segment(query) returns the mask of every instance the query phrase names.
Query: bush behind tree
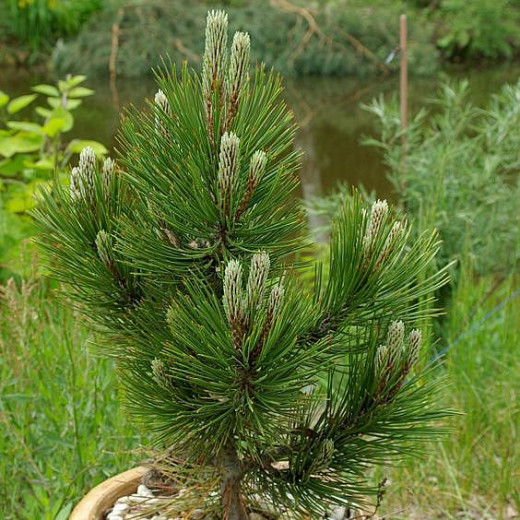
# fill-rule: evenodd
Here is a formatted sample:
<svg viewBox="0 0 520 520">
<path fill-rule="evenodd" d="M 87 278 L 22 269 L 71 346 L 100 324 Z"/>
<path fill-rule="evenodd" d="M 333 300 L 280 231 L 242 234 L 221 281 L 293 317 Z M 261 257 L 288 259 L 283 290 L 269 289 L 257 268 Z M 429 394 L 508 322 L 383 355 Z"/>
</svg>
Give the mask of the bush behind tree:
<svg viewBox="0 0 520 520">
<path fill-rule="evenodd" d="M 368 8 L 361 3 L 333 2 L 310 8 L 304 2 L 255 2 L 247 1 L 228 7 L 230 19 L 239 28 L 247 27 L 253 41 L 252 60 L 265 62 L 287 76 L 322 75 L 326 76 L 367 75 L 386 71 L 384 61 L 398 43 L 400 4 L 379 4 Z M 203 27 L 202 20 L 208 2 L 193 2 L 187 10 L 182 2 L 151 0 L 145 4 L 138 2 L 126 2 L 108 9 L 91 19 L 76 39 L 66 43 L 55 52 L 55 63 L 58 70 L 70 72 L 80 68 L 82 73 L 107 75 L 112 46 L 112 26 L 116 22 L 121 32 L 117 56 L 117 74 L 124 77 L 138 77 L 149 74 L 150 66 L 159 66 L 166 48 L 172 60 L 179 65 L 187 58 L 192 66 L 197 66 L 203 49 L 196 36 Z M 418 22 L 410 24 L 411 35 L 409 48 L 410 70 L 418 75 L 431 73 L 437 67 L 437 52 L 429 40 L 430 30 Z"/>
</svg>

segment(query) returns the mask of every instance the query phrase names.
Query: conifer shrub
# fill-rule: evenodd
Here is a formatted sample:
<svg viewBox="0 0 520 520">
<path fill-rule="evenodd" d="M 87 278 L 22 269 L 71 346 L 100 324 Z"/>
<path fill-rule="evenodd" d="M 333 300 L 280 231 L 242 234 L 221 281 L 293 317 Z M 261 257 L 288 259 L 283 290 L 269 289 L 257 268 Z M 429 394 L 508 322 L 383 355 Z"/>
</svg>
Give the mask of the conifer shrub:
<svg viewBox="0 0 520 520">
<path fill-rule="evenodd" d="M 384 200 L 367 209 L 356 195 L 345 204 L 333 225 L 328 268 L 317 265 L 312 291 L 299 282 L 295 252 L 305 245 L 303 209 L 295 197 L 299 154 L 293 148 L 295 129 L 291 112 L 284 106 L 280 77 L 259 66 L 250 77 L 250 41 L 247 33 L 236 32 L 228 54 L 226 13 L 214 10 L 208 14 L 202 73 L 164 69 L 157 74 L 158 90 L 147 111 L 130 110 L 123 120 L 117 163 L 109 158 L 100 166 L 90 148 L 84 149 L 66 188 L 59 184 L 44 193 L 35 215 L 43 231 L 42 244 L 48 250 L 52 267 L 99 335 L 100 349 L 116 359 L 128 408 L 169 454 L 159 467 L 184 489 L 167 502 L 171 516 L 189 515 L 194 508 L 206 518 L 246 519 L 255 514 L 270 518 L 320 518 L 336 507 L 356 508 L 381 498 L 381 487 L 369 480 L 370 467 L 396 461 L 439 432 L 439 419 L 445 415 L 434 398 L 438 384 L 420 376 L 414 365 L 421 349 L 421 329 L 433 311 L 424 302 L 446 279 L 444 270 L 425 276 L 439 246 L 434 232 L 410 240 L 410 224 L 395 217 Z"/>
</svg>

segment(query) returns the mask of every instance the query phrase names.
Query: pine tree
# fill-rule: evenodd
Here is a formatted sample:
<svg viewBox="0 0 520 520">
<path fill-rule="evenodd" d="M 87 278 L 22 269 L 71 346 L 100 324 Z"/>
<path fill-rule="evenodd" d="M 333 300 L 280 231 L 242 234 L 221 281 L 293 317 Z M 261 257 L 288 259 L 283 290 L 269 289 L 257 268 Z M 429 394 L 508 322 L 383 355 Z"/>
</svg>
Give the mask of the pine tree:
<svg viewBox="0 0 520 520">
<path fill-rule="evenodd" d="M 200 497 L 208 518 L 247 519 L 252 512 L 271 510 L 275 515 L 318 518 L 335 506 L 357 507 L 381 491 L 366 479 L 369 468 L 417 450 L 417 441 L 430 440 L 443 413 L 436 406 L 433 387 L 413 369 L 422 342 L 419 330 L 432 311 L 423 301 L 446 280 L 444 270 L 426 277 L 439 245 L 433 233 L 410 242 L 410 224 L 394 216 L 386 202 L 378 201 L 368 211 L 358 196 L 349 197 L 332 228 L 328 268 L 317 264 L 314 287 L 302 285 L 294 253 L 306 244 L 303 211 L 295 196 L 299 155 L 293 148 L 295 124 L 283 100 L 280 78 L 259 65 L 250 78 L 250 42 L 248 34 L 236 32 L 229 55 L 227 14 L 215 10 L 208 14 L 202 73 L 164 69 L 157 74 L 158 92 L 143 113 L 131 108 L 122 122 L 117 163 L 108 159 L 100 166 L 91 148 L 84 148 L 67 189 L 58 183 L 45 194 L 35 214 L 56 275 L 64 281 L 84 314 L 99 332 L 105 353 L 116 358 L 129 409 L 176 459 L 169 470 L 182 478 L 187 491 L 170 504 L 170 510 L 194 507 L 188 497 Z"/>
</svg>

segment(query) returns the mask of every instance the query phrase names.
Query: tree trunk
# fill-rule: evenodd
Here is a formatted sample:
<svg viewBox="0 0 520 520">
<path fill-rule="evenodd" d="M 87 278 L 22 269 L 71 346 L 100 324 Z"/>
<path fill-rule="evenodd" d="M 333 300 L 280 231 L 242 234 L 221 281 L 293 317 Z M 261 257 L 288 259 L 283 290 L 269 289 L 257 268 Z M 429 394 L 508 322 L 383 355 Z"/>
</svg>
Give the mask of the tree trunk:
<svg viewBox="0 0 520 520">
<path fill-rule="evenodd" d="M 244 472 L 233 445 L 227 445 L 223 451 L 221 462 L 222 466 L 221 471 L 221 491 L 223 514 L 223 520 L 248 520 L 248 516 L 240 490 L 240 485 Z"/>
</svg>

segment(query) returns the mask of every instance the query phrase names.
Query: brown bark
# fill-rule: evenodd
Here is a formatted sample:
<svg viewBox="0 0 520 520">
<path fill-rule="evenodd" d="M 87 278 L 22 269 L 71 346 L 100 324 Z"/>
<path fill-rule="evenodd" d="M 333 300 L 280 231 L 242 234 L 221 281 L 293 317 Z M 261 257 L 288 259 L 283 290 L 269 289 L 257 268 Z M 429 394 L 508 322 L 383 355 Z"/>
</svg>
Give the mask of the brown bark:
<svg viewBox="0 0 520 520">
<path fill-rule="evenodd" d="M 241 482 L 244 472 L 243 467 L 237 456 L 235 449 L 231 444 L 224 448 L 221 460 L 221 491 L 223 514 L 223 520 L 248 520 L 249 516 L 246 510 L 240 488 Z"/>
</svg>

